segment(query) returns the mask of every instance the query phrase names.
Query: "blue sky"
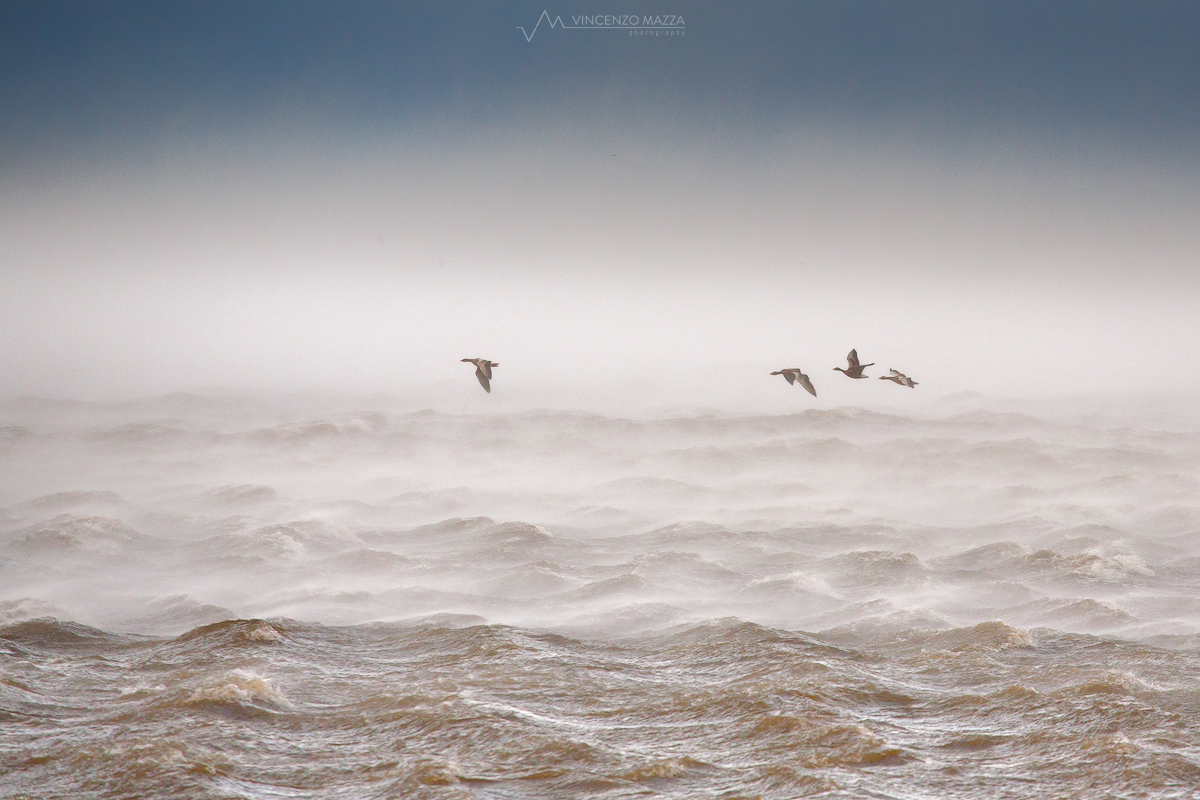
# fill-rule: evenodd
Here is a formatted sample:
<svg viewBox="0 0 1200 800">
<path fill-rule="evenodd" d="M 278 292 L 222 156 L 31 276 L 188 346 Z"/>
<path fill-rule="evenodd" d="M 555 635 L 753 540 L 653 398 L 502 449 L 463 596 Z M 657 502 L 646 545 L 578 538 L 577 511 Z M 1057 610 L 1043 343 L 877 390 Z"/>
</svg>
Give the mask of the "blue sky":
<svg viewBox="0 0 1200 800">
<path fill-rule="evenodd" d="M 76 148 L 102 147 L 114 152 L 183 136 L 235 131 L 249 121 L 271 120 L 282 126 L 361 126 L 378 131 L 448 115 L 463 125 L 505 124 L 525 118 L 575 114 L 626 119 L 646 114 L 677 118 L 682 126 L 750 131 L 785 129 L 806 118 L 831 119 L 850 126 L 891 126 L 947 140 L 1026 138 L 1043 147 L 1093 142 L 1193 157 L 1200 128 L 1200 7 L 1188 2 L 798 2 L 597 4 L 552 2 L 39 2 L 0 3 L 0 99 L 5 109 L 3 159 L 70 154 Z M 613 32 L 544 30 L 527 44 L 516 27 L 532 27 L 542 11 L 567 19 L 578 13 L 677 13 L 686 21 L 685 39 L 648 41 Z"/>
<path fill-rule="evenodd" d="M 708 391 L 701 364 L 748 376 L 795 361 L 827 374 L 852 345 L 901 361 L 939 391 L 1100 391 L 1114 365 L 1132 387 L 1191 391 L 1191 320 L 1197 314 L 1200 176 L 1200 6 L 1182 2 L 638 2 L 631 3 L 127 2 L 0 2 L 0 265 L 11 278 L 0 325 L 0 376 L 13 393 L 110 396 L 211 386 L 399 391 L 456 379 L 457 354 L 499 359 L 548 386 L 646 379 L 693 398 Z M 638 37 L 621 30 L 540 29 L 530 42 L 522 35 L 544 11 L 565 21 L 579 14 L 682 15 L 685 36 Z M 868 402 L 833 384 L 821 402 Z M 1031 386 L 1027 376 L 1045 361 L 1056 365 Z"/>
</svg>

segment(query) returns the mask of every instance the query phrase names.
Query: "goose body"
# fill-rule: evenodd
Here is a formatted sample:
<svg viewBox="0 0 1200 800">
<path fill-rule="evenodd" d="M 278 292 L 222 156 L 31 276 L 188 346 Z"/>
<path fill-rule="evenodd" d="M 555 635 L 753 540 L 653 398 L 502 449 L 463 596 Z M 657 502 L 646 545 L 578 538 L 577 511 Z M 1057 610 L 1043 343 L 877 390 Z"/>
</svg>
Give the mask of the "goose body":
<svg viewBox="0 0 1200 800">
<path fill-rule="evenodd" d="M 863 374 L 866 367 L 873 366 L 874 362 L 866 364 L 860 364 L 856 351 L 856 349 L 852 349 L 847 356 L 848 368 L 834 367 L 833 369 L 837 371 L 842 371 L 846 376 L 856 379 L 863 379 L 869 377 Z"/>
<path fill-rule="evenodd" d="M 881 380 L 888 380 L 900 385 L 910 388 L 914 388 L 919 384 L 902 373 L 891 368 L 890 375 L 880 377 Z"/>
<path fill-rule="evenodd" d="M 475 374 L 479 382 L 486 392 L 490 393 L 490 380 L 492 376 L 492 368 L 500 365 L 496 362 L 491 362 L 490 360 L 479 358 L 464 358 L 460 361 L 473 364 L 477 367 Z"/>
<path fill-rule="evenodd" d="M 801 386 L 813 396 L 817 396 L 815 389 L 808 376 L 802 372 L 799 368 L 787 368 L 770 373 L 772 375 L 783 375 L 790 385 L 799 382 Z"/>
</svg>

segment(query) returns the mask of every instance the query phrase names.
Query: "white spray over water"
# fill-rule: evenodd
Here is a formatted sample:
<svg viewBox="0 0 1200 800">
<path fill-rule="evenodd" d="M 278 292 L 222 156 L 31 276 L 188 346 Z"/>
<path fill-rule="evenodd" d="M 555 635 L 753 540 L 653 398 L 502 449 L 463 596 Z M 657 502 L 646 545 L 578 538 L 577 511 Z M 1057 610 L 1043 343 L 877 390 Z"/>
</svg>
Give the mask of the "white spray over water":
<svg viewBox="0 0 1200 800">
<path fill-rule="evenodd" d="M 229 617 L 285 617 L 327 623 L 386 621 L 450 614 L 531 627 L 610 635 L 728 616 L 782 628 L 812 630 L 869 623 L 955 627 L 998 619 L 1014 626 L 1185 640 L 1200 631 L 1195 577 L 1200 430 L 1194 422 L 1079 413 L 993 411 L 978 397 L 949 398 L 906 414 L 850 408 L 798 410 L 790 414 L 650 414 L 619 416 L 538 410 L 498 414 L 407 411 L 399 401 L 227 400 L 175 396 L 152 401 L 102 405 L 23 400 L 5 405 L 1 613 L 9 620 L 50 615 L 116 630 L 171 632 Z M 482 393 L 467 368 L 461 389 Z"/>
</svg>

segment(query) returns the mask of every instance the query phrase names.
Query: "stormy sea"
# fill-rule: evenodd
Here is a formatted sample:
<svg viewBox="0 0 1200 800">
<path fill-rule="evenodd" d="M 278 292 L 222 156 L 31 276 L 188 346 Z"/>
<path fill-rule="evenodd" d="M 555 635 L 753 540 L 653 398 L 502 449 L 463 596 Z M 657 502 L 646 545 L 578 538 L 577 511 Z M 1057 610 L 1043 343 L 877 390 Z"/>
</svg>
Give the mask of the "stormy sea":
<svg viewBox="0 0 1200 800">
<path fill-rule="evenodd" d="M 833 407 L 780 414 L 689 411 L 607 415 L 580 411 L 440 412 L 388 400 L 253 399 L 176 395 L 136 402 L 88 403 L 21 398 L 0 406 L 0 798 L 363 798 L 1193 798 L 1200 787 L 1200 420 L 1183 412 L 1005 404 L 975 395 L 952 396 L 905 412 Z"/>
</svg>

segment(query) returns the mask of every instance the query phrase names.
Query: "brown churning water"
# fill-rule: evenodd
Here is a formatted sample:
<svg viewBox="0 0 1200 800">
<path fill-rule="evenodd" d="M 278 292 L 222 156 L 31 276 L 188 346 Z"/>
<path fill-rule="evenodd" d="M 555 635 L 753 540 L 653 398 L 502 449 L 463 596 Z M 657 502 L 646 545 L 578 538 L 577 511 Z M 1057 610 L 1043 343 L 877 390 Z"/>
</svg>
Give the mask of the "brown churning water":
<svg viewBox="0 0 1200 800">
<path fill-rule="evenodd" d="M 750 798 L 1196 797 L 1200 771 L 1200 427 L 1187 422 L 994 411 L 974 400 L 915 416 L 842 409 L 778 416 L 664 415 L 633 419 L 557 411 L 472 417 L 374 406 L 295 406 L 183 396 L 119 405 L 7 403 L 0 431 L 0 797 L 133 798 Z"/>
</svg>

